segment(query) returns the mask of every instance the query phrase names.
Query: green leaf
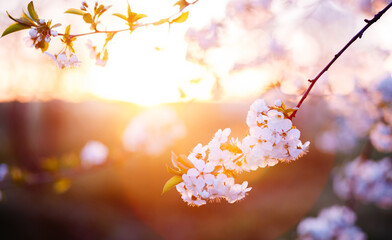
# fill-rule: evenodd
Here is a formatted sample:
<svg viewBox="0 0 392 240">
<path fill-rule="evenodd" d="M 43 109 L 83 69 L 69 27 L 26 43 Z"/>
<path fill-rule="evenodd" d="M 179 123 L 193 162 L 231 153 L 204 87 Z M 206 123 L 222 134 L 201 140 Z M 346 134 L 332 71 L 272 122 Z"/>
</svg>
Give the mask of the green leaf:
<svg viewBox="0 0 392 240">
<path fill-rule="evenodd" d="M 23 11 L 22 18 L 18 19 L 21 20 L 23 20 L 30 23 L 30 24 L 34 25 L 35 23 L 33 19 L 27 14 Z"/>
<path fill-rule="evenodd" d="M 172 188 L 173 187 L 182 182 L 183 180 L 181 176 L 175 175 L 177 176 L 174 176 L 168 180 L 165 184 L 163 188 L 162 195 Z"/>
<path fill-rule="evenodd" d="M 28 5 L 28 11 L 30 16 L 34 21 L 38 22 L 39 20 L 38 14 L 36 12 L 34 8 L 33 1 L 31 1 Z"/>
<path fill-rule="evenodd" d="M 93 23 L 92 15 L 89 13 L 85 13 L 83 16 L 83 20 L 87 23 Z"/>
<path fill-rule="evenodd" d="M 31 26 L 35 26 L 35 24 L 30 20 L 28 20 L 24 18 L 16 19 L 11 16 L 8 12 L 6 12 L 9 18 L 13 19 L 12 20 L 21 24 L 24 25 L 31 27 Z"/>
<path fill-rule="evenodd" d="M 114 13 L 113 15 L 120 18 L 126 20 L 124 21 L 128 21 L 128 18 L 123 14 L 118 13 Z"/>
<path fill-rule="evenodd" d="M 69 9 L 63 13 L 76 14 L 74 15 L 79 15 L 83 16 L 86 12 L 83 11 L 78 9 L 72 8 Z"/>
<path fill-rule="evenodd" d="M 190 12 L 185 12 L 180 15 L 180 16 L 170 22 L 182 23 L 186 21 L 188 17 L 189 13 Z"/>
<path fill-rule="evenodd" d="M 3 32 L 1 37 L 2 37 L 14 32 L 26 29 L 29 29 L 30 27 L 19 23 L 15 23 L 11 25 Z"/>
</svg>

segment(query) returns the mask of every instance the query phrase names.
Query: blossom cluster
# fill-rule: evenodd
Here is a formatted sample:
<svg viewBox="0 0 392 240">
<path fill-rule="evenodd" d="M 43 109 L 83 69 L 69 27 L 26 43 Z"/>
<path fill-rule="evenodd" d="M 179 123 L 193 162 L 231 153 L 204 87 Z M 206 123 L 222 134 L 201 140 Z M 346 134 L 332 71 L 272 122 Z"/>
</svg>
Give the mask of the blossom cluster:
<svg viewBox="0 0 392 240">
<path fill-rule="evenodd" d="M 229 203 L 233 203 L 245 197 L 246 193 L 252 189 L 248 187 L 247 180 L 240 184 L 235 184 L 234 173 L 237 171 L 241 171 L 241 167 L 244 163 L 243 155 L 238 145 L 238 141 L 233 139 L 229 140 L 230 128 L 218 131 L 210 142 L 205 146 L 198 144 L 188 156 L 179 156 L 173 155 L 173 166 L 179 169 L 189 168 L 182 176 L 183 182 L 176 186 L 177 190 L 181 194 L 184 201 L 191 205 L 199 206 L 205 204 L 207 200 L 211 200 L 226 199 Z"/>
<path fill-rule="evenodd" d="M 392 206 L 392 162 L 391 158 L 385 158 L 378 161 L 368 160 L 364 160 L 359 157 L 356 159 L 348 163 L 338 170 L 333 179 L 333 184 L 335 193 L 344 200 L 353 199 L 363 202 L 372 202 L 381 207 L 387 208 Z"/>
<path fill-rule="evenodd" d="M 264 100 L 258 98 L 250 107 L 247 118 L 247 124 L 249 127 L 249 135 L 245 137 L 242 141 L 234 138 L 229 138 L 231 131 L 229 128 L 217 131 L 211 141 L 205 146 L 199 143 L 188 156 L 182 155 L 178 157 L 173 153 L 172 161 L 175 169 L 169 168 L 169 171 L 181 177 L 176 187 L 178 192 L 182 194 L 182 199 L 189 204 L 199 206 L 205 204 L 209 200 L 224 199 L 232 203 L 244 198 L 247 192 L 252 189 L 247 187 L 249 182 L 245 181 L 240 184 L 235 183 L 235 176 L 244 171 L 252 171 L 269 166 L 273 166 L 279 162 L 290 162 L 304 155 L 308 151 L 309 141 L 304 144 L 299 140 L 300 135 L 300 131 L 293 126 L 288 114 L 296 109 L 287 109 L 280 100 L 276 101 L 275 106 L 267 106 Z"/>
<path fill-rule="evenodd" d="M 306 218 L 302 220 L 299 224 L 297 228 L 297 232 L 300 240 L 330 240 L 334 239 L 343 240 L 362 240 L 366 239 L 366 235 L 362 231 L 361 229 L 354 225 L 356 218 L 355 213 L 348 208 L 344 206 L 333 206 L 322 210 L 319 214 L 317 218 Z"/>
<path fill-rule="evenodd" d="M 43 44 L 48 44 L 51 40 L 51 36 L 56 37 L 59 33 L 55 30 L 51 29 L 46 25 L 46 21 L 43 19 L 39 19 L 38 21 L 38 25 L 39 26 L 31 27 L 29 31 L 29 36 L 27 39 L 28 44 L 32 47 L 39 48 L 43 48 Z"/>
<path fill-rule="evenodd" d="M 157 108 L 151 109 L 142 112 L 130 121 L 123 134 L 123 145 L 126 150 L 133 152 L 142 151 L 149 155 L 159 155 L 170 146 L 174 144 L 177 140 L 185 136 L 186 132 L 185 125 L 178 116 L 175 110 L 169 107 L 161 107 Z"/>
<path fill-rule="evenodd" d="M 267 106 L 264 100 L 258 98 L 250 107 L 247 118 L 247 124 L 249 127 L 249 135 L 242 140 L 242 149 L 247 156 L 247 160 L 251 170 L 257 169 L 258 167 L 273 166 L 279 162 L 289 162 L 302 156 L 306 151 L 309 145 L 309 141 L 304 144 L 299 140 L 300 136 L 300 131 L 293 126 L 291 121 L 286 113 L 281 101 L 277 100 L 273 108 Z"/>
<path fill-rule="evenodd" d="M 65 52 L 63 52 L 57 55 L 53 55 L 47 52 L 45 52 L 51 59 L 52 61 L 56 63 L 57 67 L 60 69 L 64 69 L 70 67 L 77 67 L 80 65 L 80 61 L 78 59 L 76 55 L 72 54 L 68 57 Z"/>
</svg>

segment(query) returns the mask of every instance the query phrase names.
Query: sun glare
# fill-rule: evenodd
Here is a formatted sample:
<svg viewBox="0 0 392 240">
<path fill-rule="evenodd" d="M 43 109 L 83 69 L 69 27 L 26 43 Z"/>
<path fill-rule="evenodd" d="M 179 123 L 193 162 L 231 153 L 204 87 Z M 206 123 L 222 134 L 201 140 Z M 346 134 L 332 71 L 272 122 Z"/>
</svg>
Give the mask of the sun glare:
<svg viewBox="0 0 392 240">
<path fill-rule="evenodd" d="M 157 26 L 153 26 L 145 28 L 139 28 L 130 35 L 125 33 L 119 34 L 109 47 L 109 61 L 105 67 L 93 66 L 88 77 L 86 88 L 94 95 L 109 99 L 121 100 L 136 103 L 142 105 L 153 105 L 161 103 L 174 102 L 179 101 L 181 97 L 181 93 L 178 88 L 186 82 L 198 77 L 199 68 L 185 59 L 187 45 L 184 39 L 186 28 L 185 23 L 176 25 L 171 27 L 170 32 L 168 25 Z M 134 5 L 134 11 L 147 12 L 148 16 L 162 15 L 162 8 L 165 6 L 172 6 L 171 1 L 158 1 L 160 8 L 151 8 L 151 1 L 137 1 Z"/>
</svg>

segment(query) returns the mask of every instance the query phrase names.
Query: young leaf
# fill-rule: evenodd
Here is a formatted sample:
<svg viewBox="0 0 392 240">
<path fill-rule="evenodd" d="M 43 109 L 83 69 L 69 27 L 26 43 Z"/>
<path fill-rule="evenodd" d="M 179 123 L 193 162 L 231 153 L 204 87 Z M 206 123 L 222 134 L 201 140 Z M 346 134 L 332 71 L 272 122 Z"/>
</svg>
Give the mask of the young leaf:
<svg viewBox="0 0 392 240">
<path fill-rule="evenodd" d="M 3 31 L 5 32 L 3 32 L 1 37 L 2 37 L 14 32 L 26 29 L 29 29 L 30 27 L 19 23 L 15 23 L 11 25 L 6 29 Z"/>
<path fill-rule="evenodd" d="M 126 20 L 124 21 L 128 21 L 128 19 L 125 15 L 118 13 L 114 13 L 113 15 L 120 18 Z"/>
<path fill-rule="evenodd" d="M 132 14 L 131 7 L 130 9 L 130 5 L 128 2 L 128 16 L 129 18 Z"/>
<path fill-rule="evenodd" d="M 24 25 L 31 27 L 31 26 L 35 26 L 35 25 L 32 21 L 25 18 L 16 19 L 11 16 L 8 12 L 6 12 L 9 18 L 13 19 L 12 20 L 21 24 Z"/>
<path fill-rule="evenodd" d="M 34 20 L 27 14 L 23 11 L 22 16 L 23 17 L 19 19 L 22 20 L 23 20 L 28 22 L 33 25 L 35 24 Z"/>
<path fill-rule="evenodd" d="M 170 22 L 182 23 L 186 21 L 188 17 L 189 12 L 185 12 L 180 15 L 180 16 Z"/>
<path fill-rule="evenodd" d="M 178 5 L 180 9 L 182 9 L 190 4 L 187 2 L 185 1 L 187 0 L 180 0 L 178 1 L 174 4 L 174 6 Z"/>
<path fill-rule="evenodd" d="M 93 22 L 92 15 L 89 13 L 85 13 L 83 16 L 83 20 L 87 23 L 92 23 Z"/>
<path fill-rule="evenodd" d="M 168 172 L 173 174 L 176 175 L 182 176 L 183 174 L 183 173 L 168 166 L 167 167 Z"/>
<path fill-rule="evenodd" d="M 68 25 L 65 30 L 65 36 L 69 36 L 70 35 L 70 31 L 71 25 Z"/>
<path fill-rule="evenodd" d="M 142 18 L 144 18 L 148 16 L 144 14 L 136 14 L 133 18 L 133 22 L 135 22 L 141 19 Z"/>
<path fill-rule="evenodd" d="M 33 1 L 32 1 L 28 4 L 28 8 L 27 6 L 29 14 L 32 19 L 37 22 L 38 20 L 39 22 L 39 18 L 38 15 L 35 10 L 34 8 Z"/>
<path fill-rule="evenodd" d="M 79 15 L 83 16 L 86 12 L 83 11 L 78 9 L 72 8 L 69 9 L 63 13 L 76 14 L 74 15 Z"/>
<path fill-rule="evenodd" d="M 163 188 L 162 195 L 172 188 L 173 187 L 182 182 L 183 181 L 181 176 L 175 175 L 177 176 L 174 176 L 168 180 L 165 184 Z"/>
<path fill-rule="evenodd" d="M 62 24 L 58 23 L 54 25 L 50 28 L 54 28 L 62 26 L 60 25 Z"/>
</svg>

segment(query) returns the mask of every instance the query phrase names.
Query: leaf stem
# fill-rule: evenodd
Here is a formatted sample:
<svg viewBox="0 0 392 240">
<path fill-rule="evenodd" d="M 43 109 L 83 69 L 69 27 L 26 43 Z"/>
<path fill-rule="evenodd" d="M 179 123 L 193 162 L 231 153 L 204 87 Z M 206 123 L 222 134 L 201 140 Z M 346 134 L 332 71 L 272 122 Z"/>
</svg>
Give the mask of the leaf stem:
<svg viewBox="0 0 392 240">
<path fill-rule="evenodd" d="M 317 81 L 331 66 L 343 53 L 350 45 L 358 39 L 362 37 L 365 31 L 373 24 L 380 19 L 385 12 L 390 8 L 392 7 L 392 2 L 390 2 L 386 7 L 379 12 L 370 20 L 366 19 L 364 20 L 367 24 L 347 43 L 321 71 L 313 80 L 307 80 L 311 83 L 310 84 L 308 88 L 303 95 L 295 108 L 299 108 L 291 114 L 289 118 L 290 119 L 294 118 L 298 110 L 301 106 L 304 101 Z"/>
</svg>

